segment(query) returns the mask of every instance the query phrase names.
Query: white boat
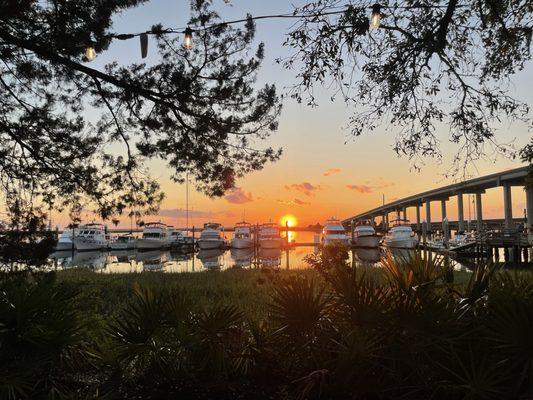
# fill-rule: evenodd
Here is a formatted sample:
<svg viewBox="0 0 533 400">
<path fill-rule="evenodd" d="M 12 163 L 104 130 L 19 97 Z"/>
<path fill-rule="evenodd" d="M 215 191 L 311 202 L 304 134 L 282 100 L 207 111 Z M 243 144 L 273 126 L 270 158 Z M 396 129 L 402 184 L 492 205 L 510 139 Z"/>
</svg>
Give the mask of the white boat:
<svg viewBox="0 0 533 400">
<path fill-rule="evenodd" d="M 327 220 L 324 226 L 322 233 L 321 241 L 325 246 L 334 244 L 336 243 L 348 246 L 350 241 L 350 239 L 345 230 L 343 225 L 336 219 L 332 218 Z"/>
<path fill-rule="evenodd" d="M 268 249 L 277 249 L 281 247 L 281 240 L 279 228 L 276 224 L 270 222 L 262 225 L 259 228 L 258 237 L 258 241 L 261 248 Z"/>
<path fill-rule="evenodd" d="M 148 249 L 158 249 L 165 248 L 169 246 L 169 241 L 168 230 L 167 225 L 160 222 L 151 222 L 144 225 L 142 238 L 137 239 L 137 248 L 141 250 Z"/>
<path fill-rule="evenodd" d="M 110 236 L 106 233 L 106 229 L 105 225 L 94 223 L 79 226 L 78 232 L 75 235 L 73 240 L 77 251 L 102 250 L 108 248 L 110 240 Z"/>
<path fill-rule="evenodd" d="M 244 249 L 253 247 L 253 243 L 251 225 L 245 221 L 236 224 L 232 240 L 231 241 L 231 247 L 235 249 Z"/>
<path fill-rule="evenodd" d="M 354 229 L 353 243 L 355 247 L 370 248 L 378 248 L 380 241 L 380 236 L 377 235 L 375 230 L 373 226 L 367 223 L 357 225 Z"/>
<path fill-rule="evenodd" d="M 446 249 L 446 244 L 444 238 L 441 236 L 434 236 L 433 239 L 428 241 L 426 246 L 430 249 L 437 250 L 441 250 Z"/>
<path fill-rule="evenodd" d="M 126 235 L 122 235 L 115 238 L 114 240 L 109 243 L 109 247 L 113 250 L 122 250 L 135 249 L 137 244 L 137 240 L 133 235 L 127 234 Z"/>
<path fill-rule="evenodd" d="M 413 231 L 408 220 L 397 220 L 389 231 L 385 237 L 383 241 L 384 245 L 391 248 L 400 248 L 411 249 L 416 247 L 418 240 Z"/>
<path fill-rule="evenodd" d="M 359 247 L 355 249 L 355 254 L 357 258 L 358 261 L 365 263 L 376 264 L 374 263 L 380 262 L 379 261 L 381 257 L 380 250 L 379 248 L 369 248 Z"/>
<path fill-rule="evenodd" d="M 67 228 L 60 234 L 56 247 L 56 251 L 71 250 L 73 249 L 73 237 L 79 232 L 77 228 L 73 229 Z"/>
<path fill-rule="evenodd" d="M 453 238 L 448 241 L 448 245 L 450 249 L 454 249 L 471 244 L 475 242 L 475 237 L 473 233 L 470 232 L 458 231 Z"/>
<path fill-rule="evenodd" d="M 169 229 L 169 241 L 171 245 L 181 245 L 185 243 L 185 237 L 182 231 L 177 229 Z"/>
<path fill-rule="evenodd" d="M 198 244 L 200 249 L 217 249 L 222 248 L 225 242 L 222 232 L 222 226 L 217 223 L 205 223 L 204 227 L 198 240 Z"/>
</svg>

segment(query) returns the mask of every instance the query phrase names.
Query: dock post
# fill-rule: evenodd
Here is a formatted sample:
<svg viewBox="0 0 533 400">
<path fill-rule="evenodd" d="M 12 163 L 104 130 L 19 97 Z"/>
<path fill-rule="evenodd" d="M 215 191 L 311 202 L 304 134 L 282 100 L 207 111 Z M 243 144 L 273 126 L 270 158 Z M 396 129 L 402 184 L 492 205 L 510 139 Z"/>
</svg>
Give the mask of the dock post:
<svg viewBox="0 0 533 400">
<path fill-rule="evenodd" d="M 458 217 L 458 231 L 463 231 L 465 230 L 464 223 L 464 219 L 463 198 L 463 194 L 458 192 L 457 197 Z"/>
<path fill-rule="evenodd" d="M 476 207 L 477 227 L 477 234 L 481 234 L 483 227 L 482 206 L 482 199 L 481 194 L 482 193 L 478 192 L 475 194 L 476 200 Z"/>
</svg>

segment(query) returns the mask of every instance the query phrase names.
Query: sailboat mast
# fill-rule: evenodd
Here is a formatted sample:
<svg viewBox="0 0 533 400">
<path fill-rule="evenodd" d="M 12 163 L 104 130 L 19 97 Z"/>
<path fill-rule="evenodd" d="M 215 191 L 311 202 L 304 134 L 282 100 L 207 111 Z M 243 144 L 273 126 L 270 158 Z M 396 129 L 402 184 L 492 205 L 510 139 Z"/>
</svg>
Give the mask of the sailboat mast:
<svg viewBox="0 0 533 400">
<path fill-rule="evenodd" d="M 188 171 L 186 174 L 186 234 L 188 233 L 189 227 L 189 195 L 188 182 L 189 184 L 188 175 Z"/>
</svg>

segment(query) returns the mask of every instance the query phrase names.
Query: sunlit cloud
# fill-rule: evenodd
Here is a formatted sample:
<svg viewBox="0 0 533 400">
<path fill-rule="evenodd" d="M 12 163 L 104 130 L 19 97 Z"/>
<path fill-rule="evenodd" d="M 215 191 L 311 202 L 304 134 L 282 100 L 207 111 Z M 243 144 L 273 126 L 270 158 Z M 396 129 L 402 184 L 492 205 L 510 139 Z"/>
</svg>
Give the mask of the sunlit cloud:
<svg viewBox="0 0 533 400">
<path fill-rule="evenodd" d="M 229 203 L 236 204 L 242 204 L 247 203 L 253 201 L 252 195 L 253 194 L 244 192 L 241 187 L 237 187 L 233 189 L 224 197 Z"/>
<path fill-rule="evenodd" d="M 302 193 L 306 195 L 307 196 L 312 196 L 314 195 L 316 191 L 322 190 L 322 187 L 319 185 L 314 185 L 308 182 L 305 182 L 297 184 L 285 185 L 285 189 L 291 191 L 297 191 Z"/>
<path fill-rule="evenodd" d="M 296 198 L 295 200 L 294 198 L 294 203 L 298 205 L 309 205 L 310 203 L 311 202 L 307 202 Z"/>
<path fill-rule="evenodd" d="M 366 185 L 360 185 L 350 184 L 345 186 L 347 187 L 347 188 L 354 191 L 361 193 L 372 193 L 374 190 L 374 188 L 370 186 Z"/>
<path fill-rule="evenodd" d="M 386 182 L 382 181 L 382 178 L 379 178 L 379 181 L 377 185 L 370 185 L 368 180 L 365 184 L 350 184 L 346 185 L 347 188 L 351 190 L 355 191 L 359 193 L 371 193 L 377 190 L 383 189 L 389 187 L 396 185 L 392 182 Z"/>
<path fill-rule="evenodd" d="M 331 168 L 327 170 L 322 174 L 325 176 L 330 176 L 334 174 L 339 173 L 342 171 L 340 168 Z"/>
<path fill-rule="evenodd" d="M 295 205 L 299 206 L 304 205 L 308 205 L 312 203 L 308 202 L 296 198 L 293 200 L 280 200 L 282 199 L 277 200 L 277 204 L 291 206 L 295 206 Z"/>
</svg>

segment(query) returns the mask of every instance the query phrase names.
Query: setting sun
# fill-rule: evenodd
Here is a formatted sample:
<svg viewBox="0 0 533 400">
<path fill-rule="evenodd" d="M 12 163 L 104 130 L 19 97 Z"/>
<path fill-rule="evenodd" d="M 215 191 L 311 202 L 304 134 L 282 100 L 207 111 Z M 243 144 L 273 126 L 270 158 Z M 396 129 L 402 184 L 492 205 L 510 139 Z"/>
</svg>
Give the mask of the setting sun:
<svg viewBox="0 0 533 400">
<path fill-rule="evenodd" d="M 293 227 L 297 226 L 297 220 L 295 216 L 290 214 L 287 214 L 280 219 L 280 225 L 283 226 L 287 225 L 289 227 Z"/>
</svg>

